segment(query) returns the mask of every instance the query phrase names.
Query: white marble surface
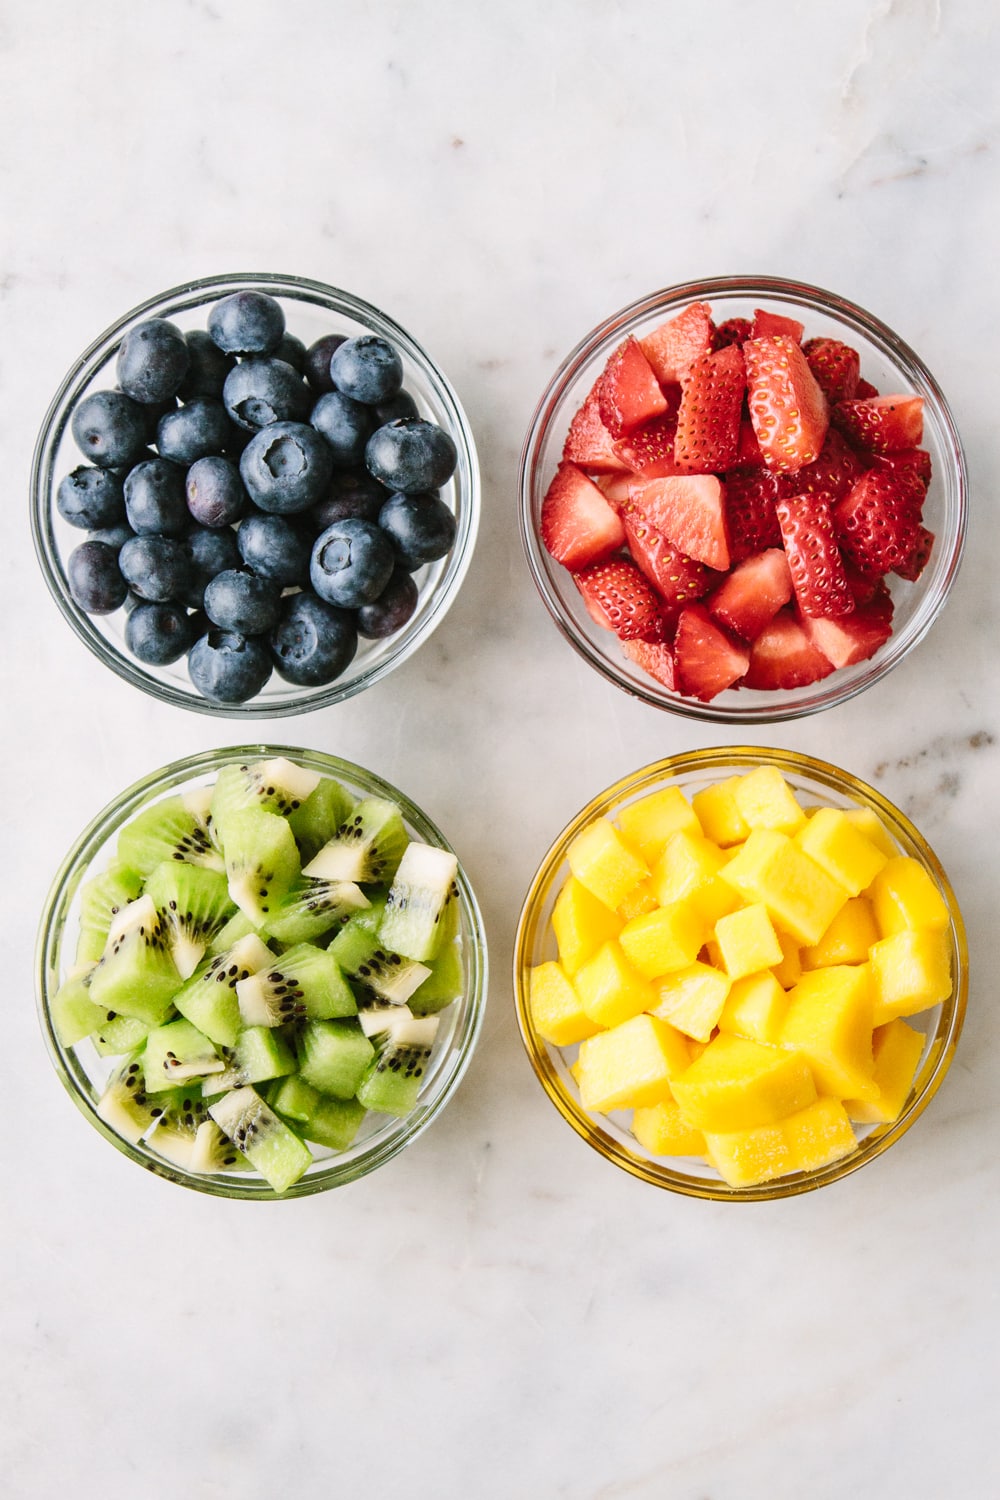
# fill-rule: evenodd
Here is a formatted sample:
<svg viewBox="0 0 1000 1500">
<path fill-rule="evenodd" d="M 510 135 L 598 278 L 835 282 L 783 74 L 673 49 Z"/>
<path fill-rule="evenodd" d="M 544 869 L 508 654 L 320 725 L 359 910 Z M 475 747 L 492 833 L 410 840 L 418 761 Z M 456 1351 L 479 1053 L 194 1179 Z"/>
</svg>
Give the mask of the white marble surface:
<svg viewBox="0 0 1000 1500">
<path fill-rule="evenodd" d="M 4 1205 L 0 1219 L 0 1489 L 15 1500 L 181 1494 L 199 1500 L 348 1493 L 448 1500 L 801 1500 L 801 1496 L 986 1500 L 1000 1492 L 997 1444 L 998 1243 L 996 925 L 998 792 L 996 298 L 1000 32 L 991 0 L 842 0 L 836 7 L 719 0 L 712 4 L 311 0 L 52 0 L 35 6 L 0 3 L 0 445 L 7 821 L 3 872 L 7 938 Z M 587 674 L 553 629 L 528 579 L 515 530 L 515 471 L 522 433 L 551 366 L 598 319 L 643 292 L 693 276 L 751 270 L 801 276 L 870 306 L 921 351 L 950 398 L 967 447 L 972 487 L 971 545 L 951 603 L 930 636 L 883 685 L 838 710 L 766 732 L 770 743 L 824 754 L 872 781 L 916 819 L 945 863 L 966 913 L 973 962 L 968 1021 L 955 1065 L 929 1112 L 889 1155 L 834 1188 L 780 1205 L 714 1206 L 653 1191 L 598 1160 L 555 1114 L 532 1075 L 516 1033 L 508 970 L 519 899 L 542 852 L 577 806 L 616 777 L 670 750 L 727 742 L 724 730 L 655 714 Z M 168 758 L 236 740 L 233 726 L 158 705 L 107 674 L 63 626 L 31 557 L 25 498 L 31 443 L 50 395 L 77 351 L 126 307 L 191 275 L 258 268 L 306 274 L 349 288 L 388 310 L 434 352 L 462 395 L 480 442 L 486 494 L 479 547 L 462 597 L 431 643 L 384 684 L 334 711 L 260 725 L 261 738 L 314 745 L 365 763 L 405 787 L 452 835 L 484 904 L 494 970 L 480 1051 L 456 1100 L 414 1148 L 369 1180 L 315 1200 L 268 1206 L 215 1203 L 145 1175 L 85 1127 L 55 1081 L 33 1014 L 31 952 L 37 916 L 54 866 L 86 820 L 122 786 Z"/>
</svg>

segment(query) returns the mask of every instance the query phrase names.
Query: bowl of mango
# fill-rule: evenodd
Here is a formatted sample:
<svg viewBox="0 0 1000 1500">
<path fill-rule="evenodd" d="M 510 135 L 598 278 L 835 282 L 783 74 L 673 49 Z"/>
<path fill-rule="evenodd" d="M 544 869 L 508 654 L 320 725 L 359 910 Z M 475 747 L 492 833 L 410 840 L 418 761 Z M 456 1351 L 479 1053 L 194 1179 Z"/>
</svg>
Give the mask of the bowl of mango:
<svg viewBox="0 0 1000 1500">
<path fill-rule="evenodd" d="M 934 853 L 907 817 L 876 790 L 836 766 L 790 751 L 744 747 L 703 750 L 664 759 L 627 777 L 592 799 L 554 841 L 530 885 L 515 938 L 514 986 L 521 1037 L 542 1087 L 567 1122 L 605 1158 L 647 1182 L 702 1199 L 755 1200 L 790 1196 L 834 1182 L 882 1154 L 911 1127 L 941 1085 L 957 1045 L 967 1001 L 967 949 L 963 920 L 948 880 Z"/>
</svg>

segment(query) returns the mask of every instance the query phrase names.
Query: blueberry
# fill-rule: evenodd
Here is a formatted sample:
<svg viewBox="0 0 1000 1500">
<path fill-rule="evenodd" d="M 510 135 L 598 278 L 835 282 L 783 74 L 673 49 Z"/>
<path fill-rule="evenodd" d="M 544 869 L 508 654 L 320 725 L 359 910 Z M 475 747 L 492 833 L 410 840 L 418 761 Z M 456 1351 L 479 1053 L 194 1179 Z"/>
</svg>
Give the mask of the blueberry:
<svg viewBox="0 0 1000 1500">
<path fill-rule="evenodd" d="M 146 443 L 145 417 L 142 407 L 120 391 L 98 391 L 82 399 L 74 409 L 71 425 L 73 437 L 79 448 L 93 463 L 102 468 L 127 467 L 138 460 L 144 451 Z"/>
<path fill-rule="evenodd" d="M 334 334 L 326 334 L 313 343 L 306 352 L 304 367 L 304 373 L 311 387 L 320 394 L 334 389 L 334 383 L 330 374 L 330 364 L 332 356 L 346 340 L 346 335 Z"/>
<path fill-rule="evenodd" d="M 186 401 L 194 397 L 207 397 L 221 400 L 225 379 L 234 364 L 233 358 L 223 353 L 207 332 L 197 329 L 184 334 L 189 356 L 188 370 L 177 394 Z"/>
<path fill-rule="evenodd" d="M 388 341 L 375 335 L 369 334 L 348 339 L 335 350 L 330 362 L 330 375 L 336 388 L 354 399 L 372 405 L 389 400 L 401 389 L 403 377 L 403 369 L 399 355 Z"/>
<path fill-rule="evenodd" d="M 355 468 L 363 463 L 367 441 L 374 428 L 370 408 L 337 390 L 321 394 L 314 406 L 309 419 L 311 424 L 326 440 L 333 454 L 335 467 L 339 469 Z"/>
<path fill-rule="evenodd" d="M 182 469 L 163 458 L 153 458 L 140 463 L 130 470 L 124 484 L 124 503 L 129 524 L 138 535 L 183 536 L 190 523 L 185 492 L 185 477 Z"/>
<path fill-rule="evenodd" d="M 410 573 L 403 568 L 397 567 L 380 595 L 373 601 L 360 607 L 356 613 L 357 628 L 360 635 L 370 638 L 383 638 L 396 632 L 412 617 L 420 595 L 417 586 Z"/>
<path fill-rule="evenodd" d="M 210 629 L 197 640 L 188 655 L 188 670 L 195 687 L 208 699 L 221 703 L 246 702 L 262 690 L 272 672 L 272 660 L 266 644 L 260 640 L 246 637 L 231 631 Z"/>
<path fill-rule="evenodd" d="M 175 410 L 178 404 L 176 398 L 172 397 L 165 401 L 154 403 L 147 403 L 143 405 L 146 437 L 147 443 L 155 443 L 159 424 L 162 417 Z"/>
<path fill-rule="evenodd" d="M 173 603 L 151 603 L 138 601 L 129 613 L 125 628 L 125 645 L 138 660 L 148 665 L 167 665 L 179 659 L 192 645 L 192 634 L 190 618 L 184 609 Z"/>
<path fill-rule="evenodd" d="M 326 442 L 311 426 L 292 422 L 278 422 L 255 434 L 240 457 L 240 470 L 245 485 L 255 503 L 262 509 L 272 513 L 289 514 L 306 510 L 320 499 L 328 487 L 333 470 L 333 456 Z"/>
<path fill-rule="evenodd" d="M 61 480 L 56 493 L 56 506 L 60 515 L 73 526 L 89 530 L 117 525 L 124 520 L 125 513 L 123 485 L 121 477 L 109 470 L 87 466 L 79 466 Z"/>
<path fill-rule="evenodd" d="M 304 375 L 307 350 L 303 341 L 296 336 L 286 331 L 276 351 L 277 357 L 292 366 L 300 375 Z"/>
<path fill-rule="evenodd" d="M 351 517 L 376 522 L 381 508 L 389 497 L 389 493 L 384 486 L 367 474 L 345 474 L 334 474 L 329 493 L 313 507 L 310 513 L 317 533 L 337 521 Z"/>
<path fill-rule="evenodd" d="M 119 569 L 118 556 L 114 549 L 99 541 L 87 539 L 70 553 L 67 563 L 67 575 L 70 594 L 78 606 L 89 614 L 108 614 L 122 606 L 127 594 L 126 582 Z"/>
<path fill-rule="evenodd" d="M 457 450 L 451 437 L 436 424 L 421 418 L 402 418 L 379 427 L 370 438 L 366 448 L 365 459 L 369 472 L 391 490 L 409 493 L 420 493 L 438 488 L 450 478 L 457 464 Z"/>
<path fill-rule="evenodd" d="M 125 543 L 136 535 L 126 521 L 111 526 L 95 530 L 89 535 L 88 540 L 101 542 L 113 549 L 117 554 Z"/>
<path fill-rule="evenodd" d="M 180 599 L 191 608 L 202 608 L 205 588 L 216 575 L 226 570 L 239 568 L 242 562 L 237 543 L 237 535 L 229 528 L 210 529 L 196 525 L 189 532 L 182 544 L 189 562 L 189 582 Z"/>
<path fill-rule="evenodd" d="M 235 537 L 244 564 L 260 577 L 268 579 L 282 587 L 308 583 L 311 544 L 290 521 L 281 516 L 258 513 L 245 517 Z"/>
<path fill-rule="evenodd" d="M 385 402 L 377 404 L 375 408 L 376 425 L 381 425 L 402 418 L 416 417 L 418 413 L 417 405 L 411 394 L 402 388 L 396 395 Z"/>
<path fill-rule="evenodd" d="M 357 646 L 357 632 L 352 613 L 327 604 L 309 590 L 288 596 L 283 602 L 281 618 L 270 634 L 270 647 L 279 674 L 287 681 L 300 686 L 318 686 L 333 681 L 344 671 L 354 657 Z"/>
<path fill-rule="evenodd" d="M 224 456 L 211 455 L 198 460 L 188 469 L 185 484 L 187 508 L 191 516 L 203 526 L 220 528 L 230 525 L 243 515 L 249 502 L 236 465 Z"/>
<path fill-rule="evenodd" d="M 277 421 L 305 420 L 309 412 L 310 394 L 302 379 L 291 365 L 276 357 L 262 357 L 243 360 L 227 375 L 222 398 L 228 414 L 241 427 L 252 432 Z"/>
<path fill-rule="evenodd" d="M 360 519 L 347 519 L 335 523 L 320 534 L 313 546 L 310 567 L 310 578 L 315 592 L 328 602 L 342 608 L 356 608 L 377 598 L 388 582 L 393 570 L 394 558 L 392 546 L 387 537 L 378 527 Z"/>
<path fill-rule="evenodd" d="M 208 317 L 208 332 L 215 343 L 225 354 L 271 354 L 278 348 L 285 330 L 285 318 L 280 304 L 268 294 L 247 290 L 229 295 L 213 306 Z"/>
<path fill-rule="evenodd" d="M 454 543 L 457 527 L 454 515 L 436 494 L 410 494 L 396 493 L 389 498 L 379 513 L 378 524 L 391 540 L 399 565 L 411 571 L 446 555 Z"/>
<path fill-rule="evenodd" d="M 276 624 L 280 611 L 280 588 L 269 580 L 258 577 L 251 573 L 232 569 L 218 573 L 206 586 L 204 594 L 204 609 L 210 620 L 222 629 L 238 632 L 243 635 L 260 635 L 270 630 Z"/>
<path fill-rule="evenodd" d="M 123 577 L 135 593 L 145 600 L 155 602 L 182 600 L 190 584 L 191 564 L 184 545 L 174 538 L 162 536 L 137 536 L 123 545 L 118 556 L 118 563 Z"/>
<path fill-rule="evenodd" d="M 189 362 L 189 351 L 183 335 L 175 325 L 164 319 L 154 318 L 136 325 L 124 337 L 117 356 L 116 371 L 119 387 L 133 400 L 143 403 L 160 403 L 175 396 L 186 374 Z"/>
<path fill-rule="evenodd" d="M 209 398 L 197 397 L 162 417 L 157 427 L 156 443 L 161 456 L 180 464 L 189 465 L 204 457 L 221 453 L 230 439 L 232 428 L 222 403 Z"/>
</svg>

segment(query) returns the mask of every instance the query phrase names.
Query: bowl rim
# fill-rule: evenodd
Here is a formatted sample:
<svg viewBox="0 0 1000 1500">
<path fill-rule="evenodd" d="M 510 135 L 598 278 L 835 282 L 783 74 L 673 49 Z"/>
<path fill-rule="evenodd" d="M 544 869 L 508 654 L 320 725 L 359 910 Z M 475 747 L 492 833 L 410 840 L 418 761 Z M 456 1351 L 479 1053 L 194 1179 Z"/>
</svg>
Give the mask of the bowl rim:
<svg viewBox="0 0 1000 1500">
<path fill-rule="evenodd" d="M 467 1072 L 482 1030 L 487 996 L 489 965 L 487 937 L 482 911 L 460 858 L 456 876 L 463 913 L 463 963 L 467 984 L 455 1036 L 453 1061 L 437 1075 L 438 1089 L 402 1120 L 387 1116 L 367 1150 L 355 1157 L 346 1152 L 325 1159 L 284 1193 L 275 1192 L 265 1181 L 243 1173 L 205 1175 L 192 1173 L 121 1137 L 98 1115 L 83 1064 L 75 1056 L 75 1044 L 65 1047 L 56 1036 L 48 1003 L 70 963 L 60 965 L 61 947 L 71 906 L 97 855 L 108 852 L 109 840 L 144 806 L 196 779 L 243 760 L 281 756 L 398 803 L 410 831 L 452 853 L 457 853 L 434 822 L 420 807 L 385 778 L 355 763 L 320 751 L 270 743 L 220 747 L 182 757 L 144 775 L 123 790 L 92 817 L 73 842 L 52 879 L 40 917 L 35 944 L 34 974 L 36 1009 L 45 1045 L 61 1083 L 88 1122 L 128 1158 L 158 1176 L 212 1197 L 258 1201 L 284 1201 L 312 1195 L 359 1179 L 395 1157 L 431 1124 L 451 1098 Z"/>
<path fill-rule="evenodd" d="M 35 553 L 48 588 L 64 618 L 93 655 L 125 681 L 158 700 L 212 717 L 245 720 L 294 716 L 343 702 L 385 677 L 426 641 L 444 618 L 458 594 L 473 558 L 481 514 L 481 474 L 472 426 L 452 384 L 423 346 L 391 316 L 355 294 L 308 277 L 252 271 L 227 273 L 190 279 L 149 297 L 118 318 L 89 344 L 64 376 L 48 406 L 35 441 L 29 479 L 30 519 Z M 108 368 L 125 331 L 148 316 L 171 317 L 241 289 L 254 289 L 352 320 L 390 339 L 421 373 L 444 410 L 460 457 L 453 480 L 462 497 L 456 538 L 438 582 L 440 590 L 417 619 L 412 633 L 404 626 L 373 665 L 317 689 L 288 686 L 285 697 L 257 697 L 245 703 L 223 704 L 206 699 L 193 688 L 155 676 L 117 644 L 108 639 L 70 597 L 55 532 L 56 458 L 79 398 L 102 368 Z"/>
<path fill-rule="evenodd" d="M 675 284 L 644 295 L 608 316 L 579 340 L 555 369 L 535 407 L 522 444 L 518 470 L 518 518 L 523 552 L 541 600 L 562 636 L 588 665 L 620 690 L 654 708 L 690 719 L 750 727 L 795 720 L 843 703 L 880 681 L 923 639 L 942 610 L 961 565 L 968 527 L 968 475 L 963 445 L 949 404 L 938 382 L 919 355 L 883 321 L 849 299 L 800 279 L 750 274 L 709 277 Z M 626 679 L 621 663 L 612 661 L 593 645 L 563 605 L 553 581 L 559 566 L 544 551 L 532 522 L 537 461 L 553 417 L 568 388 L 602 347 L 643 319 L 691 301 L 757 296 L 808 309 L 818 309 L 861 333 L 886 358 L 898 366 L 930 404 L 940 425 L 949 475 L 944 484 L 954 489 L 955 537 L 940 573 L 935 572 L 935 594 L 923 596 L 921 618 L 911 620 L 907 634 L 895 633 L 854 678 L 842 677 L 849 667 L 807 686 L 812 691 L 794 701 L 787 701 L 802 689 L 786 690 L 781 701 L 727 705 L 715 700 L 705 703 L 656 687 L 653 677 Z"/>
<path fill-rule="evenodd" d="M 881 1155 L 907 1132 L 937 1093 L 954 1057 L 966 1014 L 968 987 L 968 946 L 963 918 L 951 884 L 933 849 L 908 817 L 882 793 L 843 768 L 805 753 L 761 746 L 737 745 L 694 750 L 664 757 L 622 777 L 589 800 L 552 841 L 533 876 L 518 916 L 513 949 L 513 988 L 518 1029 L 531 1066 L 547 1097 L 578 1136 L 607 1160 L 641 1180 L 684 1196 L 723 1202 L 771 1201 L 797 1196 L 842 1179 Z M 849 1155 L 825 1167 L 746 1187 L 731 1187 L 720 1179 L 690 1175 L 659 1165 L 649 1152 L 642 1156 L 627 1149 L 566 1090 L 551 1056 L 561 1051 L 544 1042 L 535 1030 L 528 1001 L 528 974 L 536 961 L 539 937 L 544 935 L 541 915 L 572 838 L 593 818 L 613 813 L 636 795 L 679 782 L 684 773 L 714 769 L 731 774 L 763 765 L 773 765 L 787 775 L 803 777 L 875 811 L 905 852 L 915 853 L 930 871 L 950 911 L 954 983 L 921 1067 L 925 1074 L 918 1091 L 895 1121 L 872 1129 Z"/>
</svg>

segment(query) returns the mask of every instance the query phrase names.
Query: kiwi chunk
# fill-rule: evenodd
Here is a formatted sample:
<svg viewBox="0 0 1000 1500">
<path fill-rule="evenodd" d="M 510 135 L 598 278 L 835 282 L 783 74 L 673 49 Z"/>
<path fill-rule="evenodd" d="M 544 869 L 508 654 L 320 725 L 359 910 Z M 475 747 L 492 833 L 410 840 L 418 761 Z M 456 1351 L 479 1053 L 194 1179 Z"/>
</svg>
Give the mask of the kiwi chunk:
<svg viewBox="0 0 1000 1500">
<path fill-rule="evenodd" d="M 86 974 L 78 974 L 65 980 L 53 996 L 50 1007 L 51 1020 L 58 1039 L 63 1046 L 71 1046 L 98 1030 L 107 1018 L 107 1011 L 93 1001 L 90 997 Z"/>
<path fill-rule="evenodd" d="M 197 1090 L 188 1089 L 173 1092 L 153 1128 L 146 1136 L 147 1143 L 160 1155 L 177 1166 L 187 1169 L 191 1167 L 198 1130 L 208 1120 L 207 1109 Z"/>
<path fill-rule="evenodd" d="M 410 998 L 409 1005 L 415 1017 L 436 1014 L 463 995 L 465 987 L 465 978 L 461 939 L 456 939 L 448 944 L 430 963 L 430 973 Z"/>
<path fill-rule="evenodd" d="M 224 826 L 224 851 L 229 893 L 236 905 L 259 927 L 266 923 L 269 915 L 288 890 L 299 871 L 300 862 L 297 847 L 286 819 L 280 815 L 255 809 L 234 813 L 228 817 Z"/>
<path fill-rule="evenodd" d="M 218 850 L 214 847 L 198 801 L 184 795 L 175 795 L 164 799 L 143 810 L 119 832 L 117 846 L 118 862 L 145 877 L 166 860 L 182 861 L 218 870 L 223 869 L 223 862 Z"/>
<path fill-rule="evenodd" d="M 135 1145 L 163 1112 L 166 1104 L 147 1093 L 141 1061 L 137 1056 L 130 1056 L 113 1073 L 98 1102 L 97 1113 L 115 1132 Z"/>
<path fill-rule="evenodd" d="M 345 1100 L 354 1096 L 367 1067 L 374 1055 L 374 1048 L 356 1019 L 309 1022 L 302 1030 L 299 1040 L 299 1071 L 304 1080 L 319 1091 Z"/>
<path fill-rule="evenodd" d="M 366 1112 L 364 1107 L 355 1099 L 338 1099 L 313 1088 L 300 1077 L 293 1075 L 279 1081 L 269 1089 L 268 1101 L 280 1116 L 285 1119 L 307 1140 L 341 1152 L 353 1143 Z"/>
<path fill-rule="evenodd" d="M 225 1070 L 203 1078 L 202 1092 L 207 1097 L 212 1097 L 227 1090 L 289 1074 L 295 1070 L 296 1060 L 293 1051 L 281 1033 L 267 1027 L 253 1026 L 245 1029 L 241 1032 L 234 1047 L 228 1052 Z"/>
<path fill-rule="evenodd" d="M 355 883 L 348 881 L 330 881 L 301 879 L 295 882 L 272 910 L 261 929 L 280 943 L 294 944 L 316 941 L 368 907 L 368 898 Z"/>
<path fill-rule="evenodd" d="M 385 1034 L 376 1055 L 369 1064 L 356 1092 L 357 1100 L 369 1109 L 402 1118 L 411 1113 L 416 1104 L 438 1025 L 438 1016 L 426 1016 L 397 1026 Z"/>
<path fill-rule="evenodd" d="M 236 990 L 240 1013 L 244 1025 L 278 1026 L 284 1023 L 305 1019 L 328 1019 L 353 1015 L 357 1012 L 355 997 L 336 960 L 330 953 L 310 944 L 298 944 L 253 974 L 237 983 Z"/>
<path fill-rule="evenodd" d="M 335 778 L 323 777 L 297 810 L 290 813 L 288 821 L 299 848 L 303 864 L 311 860 L 335 834 L 339 826 L 345 821 L 355 805 L 355 799 Z"/>
<path fill-rule="evenodd" d="M 227 824 L 233 815 L 252 809 L 267 811 L 287 818 L 301 807 L 320 782 L 320 774 L 308 770 L 283 757 L 273 758 L 224 767 L 218 772 L 211 800 L 211 817 L 218 837 L 225 846 Z"/>
<path fill-rule="evenodd" d="M 208 1038 L 186 1018 L 182 1017 L 155 1028 L 148 1034 L 143 1055 L 143 1068 L 148 1094 L 186 1084 L 195 1079 L 204 1080 L 208 1075 L 224 1073 L 226 1065 Z"/>
<path fill-rule="evenodd" d="M 225 874 L 217 870 L 166 860 L 156 867 L 146 880 L 144 892 L 154 899 L 178 971 L 183 979 L 189 978 L 198 966 L 210 939 L 234 912 Z"/>
<path fill-rule="evenodd" d="M 415 960 L 426 961 L 438 952 L 443 917 L 456 888 L 457 857 L 449 851 L 413 840 L 405 849 L 388 892 L 384 911 L 378 930 L 380 942 L 389 949 Z"/>
<path fill-rule="evenodd" d="M 91 1036 L 93 1045 L 100 1056 L 123 1056 L 134 1052 L 144 1044 L 146 1037 L 153 1026 L 150 1022 L 108 1011 L 104 1013 L 103 1023 Z"/>
<path fill-rule="evenodd" d="M 408 842 L 400 811 L 394 803 L 384 798 L 368 797 L 358 802 L 333 836 L 305 867 L 303 873 L 311 878 L 354 881 L 360 884 L 390 882 Z"/>
<path fill-rule="evenodd" d="M 428 966 L 386 949 L 375 934 L 358 925 L 346 925 L 330 945 L 330 950 L 345 973 L 361 990 L 362 998 L 375 997 L 396 1004 L 405 1003 L 431 972 Z"/>
<path fill-rule="evenodd" d="M 76 951 L 76 964 L 95 963 L 103 953 L 111 923 L 121 908 L 138 897 L 142 888 L 141 876 L 136 870 L 116 862 L 83 884 L 80 890 L 79 934 Z"/>
<path fill-rule="evenodd" d="M 181 979 L 168 947 L 165 934 L 152 898 L 145 894 L 123 908 L 113 920 L 103 956 L 90 975 L 90 999 L 105 1009 L 157 1024 L 166 1018 L 174 995 L 180 987 Z"/>
<path fill-rule="evenodd" d="M 206 1118 L 197 1128 L 188 1165 L 191 1171 L 204 1174 L 245 1169 L 250 1165 L 212 1118 Z"/>
<path fill-rule="evenodd" d="M 225 1134 L 247 1158 L 276 1192 L 284 1192 L 302 1177 L 312 1161 L 312 1154 L 296 1133 L 271 1109 L 254 1089 L 248 1086 L 232 1090 L 209 1107 L 209 1113 Z"/>
<path fill-rule="evenodd" d="M 274 961 L 273 953 L 256 934 L 251 932 L 234 943 L 226 952 L 216 955 L 200 967 L 174 996 L 174 1007 L 219 1047 L 231 1048 L 236 1044 L 242 1025 L 236 990 L 237 983 Z"/>
</svg>

